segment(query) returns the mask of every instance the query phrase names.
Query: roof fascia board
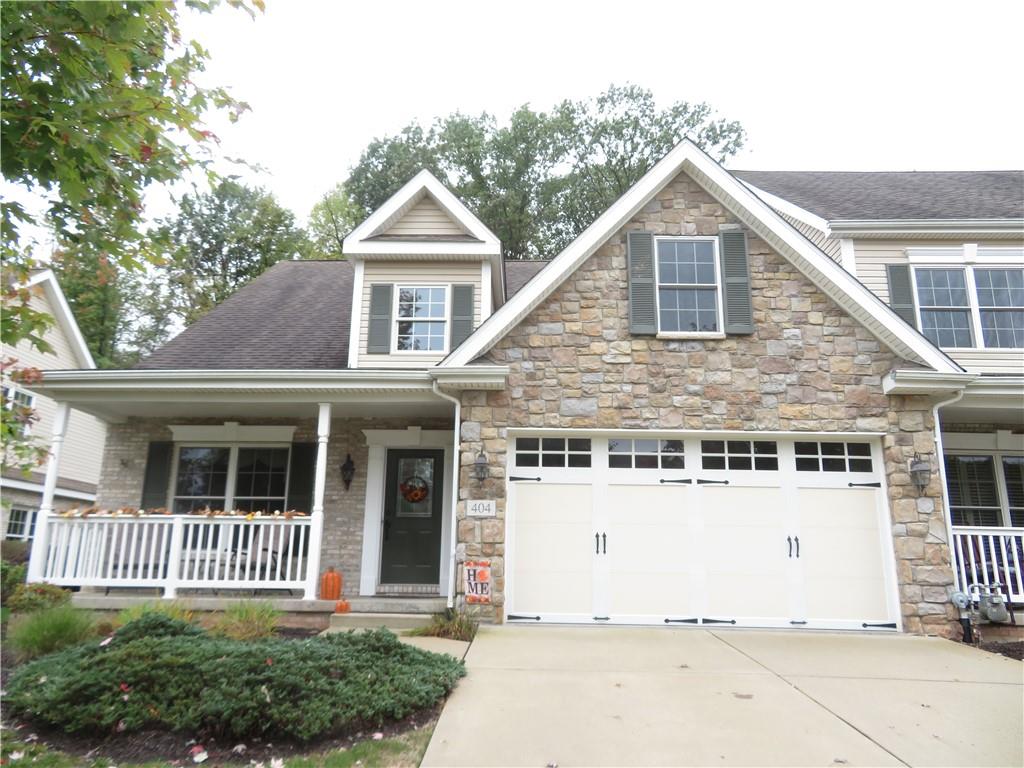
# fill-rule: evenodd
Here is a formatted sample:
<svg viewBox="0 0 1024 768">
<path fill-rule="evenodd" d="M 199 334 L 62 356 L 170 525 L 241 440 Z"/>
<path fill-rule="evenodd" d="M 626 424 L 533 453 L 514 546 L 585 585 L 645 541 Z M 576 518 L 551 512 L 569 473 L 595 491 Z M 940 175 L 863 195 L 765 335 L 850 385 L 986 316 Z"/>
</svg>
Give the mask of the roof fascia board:
<svg viewBox="0 0 1024 768">
<path fill-rule="evenodd" d="M 431 378 L 444 388 L 455 389 L 504 389 L 510 370 L 508 366 L 486 365 L 474 365 L 470 366 L 443 368 L 434 368 L 429 371 Z"/>
<path fill-rule="evenodd" d="M 827 236 L 831 234 L 829 224 L 827 220 L 801 207 L 794 204 L 783 198 L 763 190 L 750 183 L 740 180 L 741 183 L 777 211 L 796 219 L 818 230 Z"/>
<path fill-rule="evenodd" d="M 457 256 L 476 257 L 471 260 L 500 257 L 500 243 L 477 243 L 454 241 L 363 241 L 351 246 L 351 250 L 345 251 L 346 256 L 353 258 L 378 257 L 382 258 L 398 255 L 404 260 L 413 260 L 417 256 L 427 257 L 434 256 Z"/>
<path fill-rule="evenodd" d="M 833 235 L 846 234 L 852 235 L 881 234 L 936 234 L 959 233 L 969 234 L 1004 233 L 1024 233 L 1024 218 L 1012 219 L 912 219 L 890 220 L 856 219 L 834 219 L 827 223 Z"/>
<path fill-rule="evenodd" d="M 412 200 L 418 200 L 424 192 L 429 193 L 444 211 L 469 233 L 500 253 L 500 240 L 462 202 L 435 177 L 426 168 L 417 174 L 346 237 L 343 243 L 344 253 L 366 253 L 369 245 L 383 245 L 366 243 L 365 239 L 377 233 L 378 229 L 389 221 L 391 217 Z M 386 244 L 393 252 L 394 241 Z"/>
<path fill-rule="evenodd" d="M 41 285 L 46 293 L 55 313 L 55 321 L 68 338 L 69 344 L 81 368 L 88 369 L 95 369 L 96 365 L 71 309 L 55 275 L 51 269 L 46 269 L 31 276 L 25 286 L 30 288 Z"/>
<path fill-rule="evenodd" d="M 863 310 L 858 319 L 887 345 L 894 346 L 899 353 L 917 358 L 939 371 L 960 372 L 962 368 L 924 337 L 908 325 L 874 294 L 799 232 L 776 211 L 689 140 L 684 140 L 671 151 L 615 203 L 553 260 L 537 279 L 530 282 L 441 363 L 441 367 L 465 366 L 482 354 L 538 304 L 576 268 L 622 226 L 680 171 L 689 172 L 700 183 L 717 188 L 710 191 L 737 215 L 794 263 L 809 278 L 848 310 L 852 304 Z"/>
<path fill-rule="evenodd" d="M 931 371 L 916 369 L 898 369 L 890 372 L 882 381 L 885 394 L 894 395 L 942 394 L 963 390 L 978 379 L 978 375 L 973 373 L 952 373 Z"/>
</svg>

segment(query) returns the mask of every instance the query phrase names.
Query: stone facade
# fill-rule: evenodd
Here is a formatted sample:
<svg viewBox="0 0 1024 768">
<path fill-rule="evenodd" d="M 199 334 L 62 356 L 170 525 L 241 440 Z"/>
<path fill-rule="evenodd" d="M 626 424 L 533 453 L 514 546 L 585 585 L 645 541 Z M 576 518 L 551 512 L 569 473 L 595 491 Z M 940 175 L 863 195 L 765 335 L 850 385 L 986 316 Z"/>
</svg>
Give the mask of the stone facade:
<svg viewBox="0 0 1024 768">
<path fill-rule="evenodd" d="M 332 565 L 343 574 L 345 596 L 358 595 L 361 571 L 368 451 L 363 429 L 405 429 L 409 424 L 408 420 L 388 419 L 333 419 L 329 439 L 324 509 L 324 527 L 321 551 L 321 571 Z M 170 441 L 172 436 L 167 424 L 222 424 L 226 419 L 133 419 L 109 426 L 103 460 L 97 505 L 106 508 L 138 505 L 141 499 L 148 446 L 151 441 Z M 235 419 L 244 424 L 284 424 L 296 426 L 294 442 L 316 442 L 316 419 Z M 349 453 L 358 469 L 349 489 L 344 488 L 339 469 Z M 451 429 L 450 422 L 428 420 L 418 424 L 425 429 Z"/>
<path fill-rule="evenodd" d="M 914 454 L 934 455 L 931 403 L 923 397 L 887 397 L 881 388 L 884 373 L 906 365 L 805 277 L 752 233 L 748 233 L 755 334 L 704 340 L 672 340 L 632 336 L 629 332 L 625 232 L 640 229 L 660 234 L 717 235 L 721 225 L 740 222 L 688 176 L 681 174 L 485 355 L 489 361 L 512 369 L 505 391 L 464 393 L 458 538 L 461 558 L 489 557 L 492 561 L 494 603 L 488 615 L 500 621 L 504 596 L 504 536 L 506 440 L 509 427 L 734 430 L 775 430 L 821 432 L 882 432 L 904 627 L 906 631 L 951 635 L 960 630 L 948 596 L 953 580 L 937 471 L 921 495 L 911 484 L 906 466 Z M 475 497 L 498 499 L 498 520 L 466 520 L 464 500 Z M 470 479 L 472 461 L 481 449 L 488 454 L 492 477 L 482 484 Z"/>
</svg>

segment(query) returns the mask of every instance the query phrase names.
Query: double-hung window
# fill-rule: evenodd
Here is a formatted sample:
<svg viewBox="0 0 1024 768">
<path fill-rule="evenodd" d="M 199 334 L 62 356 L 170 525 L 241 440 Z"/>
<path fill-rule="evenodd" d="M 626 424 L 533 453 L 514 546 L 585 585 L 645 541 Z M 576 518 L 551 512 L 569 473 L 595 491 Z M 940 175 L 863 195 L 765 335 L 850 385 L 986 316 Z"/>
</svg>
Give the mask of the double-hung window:
<svg viewBox="0 0 1024 768">
<path fill-rule="evenodd" d="M 672 335 L 697 335 L 718 334 L 722 332 L 721 307 L 717 252 L 717 238 L 656 238 L 657 288 L 659 334 Z"/>
<path fill-rule="evenodd" d="M 5 538 L 15 540 L 30 540 L 34 536 L 37 514 L 37 510 L 21 507 L 12 507 L 9 512 L 7 527 L 5 534 Z"/>
<path fill-rule="evenodd" d="M 921 331 L 930 341 L 943 348 L 1024 348 L 1024 268 L 964 265 L 960 266 L 916 266 L 914 270 L 917 301 Z"/>
<path fill-rule="evenodd" d="M 1005 526 L 1024 527 L 1024 455 L 983 453 L 961 454 L 945 455 L 945 465 L 952 523 L 957 526 Z"/>
<path fill-rule="evenodd" d="M 410 286 L 398 285 L 397 290 L 397 298 L 395 314 L 396 331 L 395 338 L 395 351 L 432 352 L 444 353 L 447 347 L 448 303 L 448 286 Z"/>
<path fill-rule="evenodd" d="M 290 453 L 289 446 L 189 446 L 178 447 L 174 485 L 173 512 L 178 513 L 192 513 L 204 509 L 272 512 L 276 510 L 284 511 L 287 497 L 287 481 Z"/>
<path fill-rule="evenodd" d="M 35 396 L 18 388 L 4 385 L 2 391 L 2 396 L 9 406 L 11 411 L 11 419 L 22 422 L 24 434 L 30 435 L 32 431 L 32 425 L 37 419 L 34 412 Z"/>
</svg>

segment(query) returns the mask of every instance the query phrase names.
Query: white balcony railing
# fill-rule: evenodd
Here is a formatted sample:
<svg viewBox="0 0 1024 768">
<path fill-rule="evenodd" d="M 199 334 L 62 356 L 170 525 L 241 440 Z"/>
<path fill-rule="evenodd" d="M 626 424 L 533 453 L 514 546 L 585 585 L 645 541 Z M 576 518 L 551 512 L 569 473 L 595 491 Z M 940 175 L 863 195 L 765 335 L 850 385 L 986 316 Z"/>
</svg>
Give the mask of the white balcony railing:
<svg viewBox="0 0 1024 768">
<path fill-rule="evenodd" d="M 308 586 L 309 576 L 307 562 L 311 525 L 311 517 L 264 517 L 172 515 L 49 517 L 47 523 L 45 560 L 41 580 L 64 586 L 125 587 L 163 587 L 165 597 L 174 597 L 178 588 L 263 589 L 302 590 Z"/>
<path fill-rule="evenodd" d="M 1011 603 L 1024 603 L 1024 576 L 1021 569 L 1024 564 L 1024 528 L 970 527 L 954 526 L 952 530 L 955 565 L 959 588 L 968 593 L 973 585 L 1002 584 L 1003 591 Z"/>
</svg>

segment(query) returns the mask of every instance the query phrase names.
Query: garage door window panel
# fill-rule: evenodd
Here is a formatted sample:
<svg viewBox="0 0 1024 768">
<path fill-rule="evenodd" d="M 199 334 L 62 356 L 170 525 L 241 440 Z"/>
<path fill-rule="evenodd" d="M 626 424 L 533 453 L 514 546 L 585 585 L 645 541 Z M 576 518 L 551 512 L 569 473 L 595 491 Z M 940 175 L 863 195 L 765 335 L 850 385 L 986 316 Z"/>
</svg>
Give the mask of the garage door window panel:
<svg viewBox="0 0 1024 768">
<path fill-rule="evenodd" d="M 797 441 L 795 445 L 795 463 L 797 471 L 805 472 L 860 473 L 869 473 L 873 471 L 873 462 L 871 456 L 871 446 L 866 443 L 852 443 L 833 441 L 812 442 L 808 441 Z"/>
<path fill-rule="evenodd" d="M 776 441 L 744 440 L 701 440 L 702 468 L 706 470 L 723 470 L 742 471 L 747 470 L 774 471 L 778 470 L 778 447 Z"/>
<path fill-rule="evenodd" d="M 609 468 L 617 469 L 685 469 L 684 443 L 680 440 L 640 439 L 616 439 L 608 440 L 608 458 Z"/>
<path fill-rule="evenodd" d="M 545 438 L 516 438 L 516 466 L 521 467 L 576 468 L 591 468 L 591 440 L 587 438 Z"/>
</svg>

